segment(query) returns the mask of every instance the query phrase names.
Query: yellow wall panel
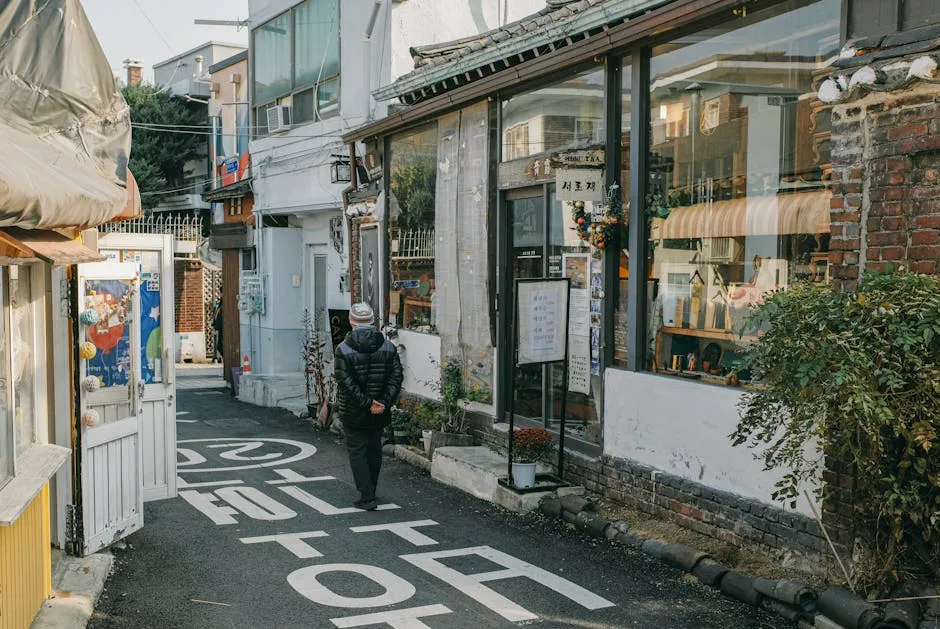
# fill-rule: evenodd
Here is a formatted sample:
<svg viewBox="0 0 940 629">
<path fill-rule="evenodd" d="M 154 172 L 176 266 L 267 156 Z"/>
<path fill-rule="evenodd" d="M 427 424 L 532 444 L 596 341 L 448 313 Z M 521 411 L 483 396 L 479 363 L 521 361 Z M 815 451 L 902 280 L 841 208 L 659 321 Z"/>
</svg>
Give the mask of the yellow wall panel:
<svg viewBox="0 0 940 629">
<path fill-rule="evenodd" d="M 12 527 L 0 527 L 0 629 L 28 629 L 41 605 L 52 594 L 51 577 L 51 557 L 49 489 L 47 484 Z"/>
</svg>

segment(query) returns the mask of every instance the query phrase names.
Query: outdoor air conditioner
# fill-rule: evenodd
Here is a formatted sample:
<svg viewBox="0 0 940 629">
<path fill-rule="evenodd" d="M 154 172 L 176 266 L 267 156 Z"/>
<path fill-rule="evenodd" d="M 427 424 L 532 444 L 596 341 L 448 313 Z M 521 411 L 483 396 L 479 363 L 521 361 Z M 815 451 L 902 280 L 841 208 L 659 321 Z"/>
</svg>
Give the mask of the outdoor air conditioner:
<svg viewBox="0 0 940 629">
<path fill-rule="evenodd" d="M 730 261 L 734 259 L 736 253 L 735 240 L 728 237 L 714 237 L 707 240 L 707 255 L 708 259 L 716 261 Z"/>
<path fill-rule="evenodd" d="M 292 121 L 290 105 L 276 105 L 267 109 L 267 120 L 269 133 L 273 133 L 289 129 L 291 126 Z"/>
</svg>

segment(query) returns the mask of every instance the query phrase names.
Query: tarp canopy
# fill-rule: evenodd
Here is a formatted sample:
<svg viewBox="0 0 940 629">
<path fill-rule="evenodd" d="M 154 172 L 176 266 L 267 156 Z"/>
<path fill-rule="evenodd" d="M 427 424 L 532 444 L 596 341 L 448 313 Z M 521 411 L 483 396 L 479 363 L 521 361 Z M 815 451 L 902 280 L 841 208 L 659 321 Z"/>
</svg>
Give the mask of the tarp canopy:
<svg viewBox="0 0 940 629">
<path fill-rule="evenodd" d="M 106 223 L 139 202 L 129 198 L 127 183 L 131 133 L 129 109 L 116 85 L 108 62 L 78 0 L 6 0 L 0 7 L 0 227 L 17 226 L 29 229 L 38 228 L 91 227 Z"/>
</svg>

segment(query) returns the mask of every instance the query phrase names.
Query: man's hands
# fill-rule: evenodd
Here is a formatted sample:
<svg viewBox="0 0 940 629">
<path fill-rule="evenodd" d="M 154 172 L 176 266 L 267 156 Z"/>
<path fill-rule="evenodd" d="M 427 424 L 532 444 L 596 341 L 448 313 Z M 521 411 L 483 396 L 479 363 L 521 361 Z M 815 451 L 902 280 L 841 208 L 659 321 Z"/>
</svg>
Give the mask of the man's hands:
<svg viewBox="0 0 940 629">
<path fill-rule="evenodd" d="M 372 415 L 379 415 L 385 412 L 385 405 L 377 401 L 373 400 L 369 410 Z"/>
</svg>

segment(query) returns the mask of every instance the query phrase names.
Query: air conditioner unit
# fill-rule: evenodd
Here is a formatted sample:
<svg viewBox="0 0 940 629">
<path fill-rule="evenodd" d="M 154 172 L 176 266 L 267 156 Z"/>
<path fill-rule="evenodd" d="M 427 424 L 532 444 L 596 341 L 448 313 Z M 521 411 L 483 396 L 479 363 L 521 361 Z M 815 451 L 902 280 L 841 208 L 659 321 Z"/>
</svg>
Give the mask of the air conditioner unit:
<svg viewBox="0 0 940 629">
<path fill-rule="evenodd" d="M 291 109 L 291 105 L 276 105 L 267 109 L 267 120 L 269 133 L 273 133 L 290 129 L 292 122 Z"/>
<path fill-rule="evenodd" d="M 736 251 L 734 239 L 728 237 L 708 238 L 708 248 L 707 255 L 708 259 L 716 261 L 733 261 Z"/>
</svg>

